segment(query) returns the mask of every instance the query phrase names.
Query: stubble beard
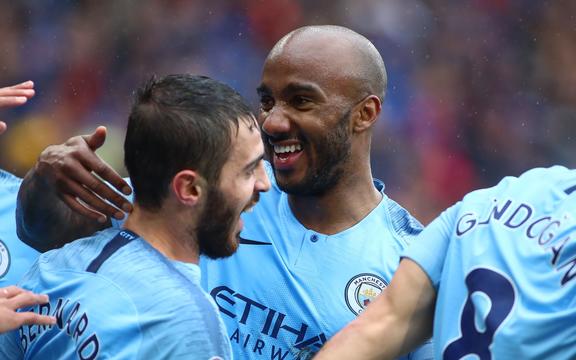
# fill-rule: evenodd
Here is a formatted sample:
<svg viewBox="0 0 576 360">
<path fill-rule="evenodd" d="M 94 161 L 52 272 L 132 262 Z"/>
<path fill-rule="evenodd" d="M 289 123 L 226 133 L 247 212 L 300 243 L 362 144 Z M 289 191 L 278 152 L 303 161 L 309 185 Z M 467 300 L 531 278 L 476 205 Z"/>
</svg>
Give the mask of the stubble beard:
<svg viewBox="0 0 576 360">
<path fill-rule="evenodd" d="M 315 143 L 315 147 L 317 156 L 317 164 L 309 166 L 303 179 L 296 183 L 290 183 L 282 180 L 282 176 L 272 163 L 277 184 L 281 190 L 290 195 L 303 196 L 321 196 L 335 187 L 341 180 L 345 173 L 345 168 L 351 156 L 351 139 L 348 132 L 348 127 L 351 110 L 351 108 L 339 118 L 336 127 Z"/>
<path fill-rule="evenodd" d="M 214 186 L 210 186 L 206 200 L 206 204 L 197 226 L 195 230 L 200 254 L 208 257 L 212 259 L 218 259 L 228 257 L 235 253 L 238 247 L 239 242 L 239 234 L 233 234 L 237 217 L 233 207 L 229 205 L 225 196 L 221 191 Z"/>
</svg>

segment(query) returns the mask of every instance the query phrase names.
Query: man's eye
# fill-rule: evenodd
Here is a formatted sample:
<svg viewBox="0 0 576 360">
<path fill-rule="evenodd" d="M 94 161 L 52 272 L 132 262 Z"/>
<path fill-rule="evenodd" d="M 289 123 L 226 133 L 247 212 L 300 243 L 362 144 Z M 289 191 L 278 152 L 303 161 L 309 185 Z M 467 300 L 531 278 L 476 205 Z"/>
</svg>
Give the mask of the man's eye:
<svg viewBox="0 0 576 360">
<path fill-rule="evenodd" d="M 301 96 L 296 96 L 292 98 L 291 102 L 293 106 L 298 108 L 302 107 L 306 107 L 307 105 L 311 104 L 311 102 L 308 98 Z"/>
<path fill-rule="evenodd" d="M 272 98 L 268 96 L 262 96 L 260 99 L 260 107 L 262 111 L 270 111 L 272 108 L 274 104 L 274 102 Z"/>
</svg>

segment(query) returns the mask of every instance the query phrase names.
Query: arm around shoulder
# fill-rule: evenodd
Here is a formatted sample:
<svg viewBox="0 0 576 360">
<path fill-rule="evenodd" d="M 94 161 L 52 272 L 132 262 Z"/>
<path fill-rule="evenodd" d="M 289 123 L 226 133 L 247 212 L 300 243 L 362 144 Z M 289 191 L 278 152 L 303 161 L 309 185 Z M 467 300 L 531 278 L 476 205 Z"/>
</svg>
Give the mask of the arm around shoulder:
<svg viewBox="0 0 576 360">
<path fill-rule="evenodd" d="M 72 137 L 63 144 L 50 146 L 42 152 L 35 166 L 26 176 L 20 188 L 17 209 L 17 231 L 20 239 L 40 252 L 61 246 L 77 238 L 89 235 L 110 225 L 109 216 L 120 220 L 125 216 L 119 209 L 130 211 L 132 206 L 124 197 L 111 188 L 108 184 L 127 195 L 131 193 L 130 187 L 112 168 L 96 155 L 95 151 L 104 143 L 106 136 L 106 128 L 100 126 L 90 135 Z"/>
<path fill-rule="evenodd" d="M 55 188 L 39 175 L 34 168 L 28 172 L 21 185 L 18 195 L 16 214 L 17 235 L 23 242 L 37 250 L 42 252 L 57 248 L 75 239 L 89 235 L 110 225 L 109 221 L 102 223 L 77 213 L 67 206 L 58 196 Z"/>
</svg>

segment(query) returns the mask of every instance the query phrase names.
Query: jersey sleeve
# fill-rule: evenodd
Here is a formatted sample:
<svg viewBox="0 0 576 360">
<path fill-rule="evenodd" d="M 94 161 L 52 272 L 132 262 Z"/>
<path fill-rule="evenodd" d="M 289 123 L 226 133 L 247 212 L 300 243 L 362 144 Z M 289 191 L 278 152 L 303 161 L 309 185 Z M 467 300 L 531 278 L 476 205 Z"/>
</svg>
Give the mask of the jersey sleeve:
<svg viewBox="0 0 576 360">
<path fill-rule="evenodd" d="M 401 258 L 408 258 L 416 262 L 426 273 L 430 279 L 435 289 L 437 290 L 442 273 L 445 258 L 450 241 L 451 233 L 456 216 L 461 203 L 458 203 L 442 213 L 442 214 L 426 227 L 418 237 L 418 241 L 415 242 L 404 251 Z"/>
<path fill-rule="evenodd" d="M 410 360 L 434 360 L 434 351 L 432 339 L 429 339 L 413 351 L 412 352 L 408 354 L 407 359 Z"/>
</svg>

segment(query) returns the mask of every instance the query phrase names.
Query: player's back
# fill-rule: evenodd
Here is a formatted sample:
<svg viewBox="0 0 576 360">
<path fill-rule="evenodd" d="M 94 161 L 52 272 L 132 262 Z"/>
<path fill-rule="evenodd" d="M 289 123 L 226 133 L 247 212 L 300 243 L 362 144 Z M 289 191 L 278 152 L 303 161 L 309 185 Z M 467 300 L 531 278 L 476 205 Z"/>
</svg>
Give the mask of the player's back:
<svg viewBox="0 0 576 360">
<path fill-rule="evenodd" d="M 457 359 L 474 352 L 481 359 L 575 359 L 576 353 L 576 171 L 557 166 L 549 169 L 534 169 L 517 178 L 507 178 L 493 188 L 473 192 L 444 214 L 443 219 L 451 231 L 440 279 L 434 330 L 434 336 L 439 345 L 437 349 L 445 359 Z"/>
<path fill-rule="evenodd" d="M 12 356 L 23 352 L 24 358 L 59 359 L 94 359 L 207 358 L 218 356 L 225 359 L 230 358 L 229 347 L 224 328 L 213 304 L 199 286 L 200 271 L 198 266 L 169 260 L 136 235 L 124 230 L 108 229 L 87 238 L 76 241 L 60 249 L 43 254 L 23 279 L 22 286 L 35 292 L 46 293 L 50 296 L 50 303 L 32 309 L 37 312 L 55 314 L 58 323 L 51 328 L 39 326 L 26 326 L 0 340 L 0 354 Z"/>
</svg>

